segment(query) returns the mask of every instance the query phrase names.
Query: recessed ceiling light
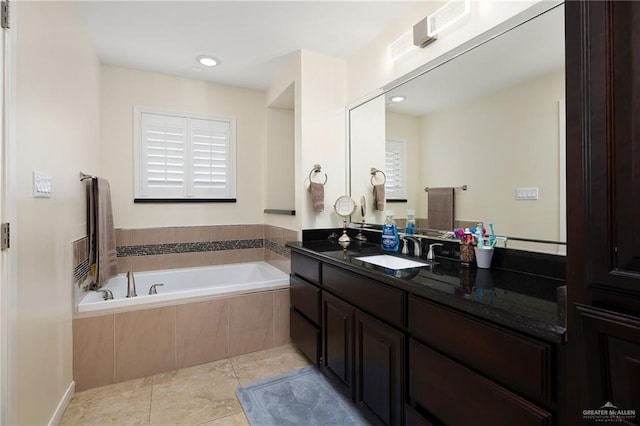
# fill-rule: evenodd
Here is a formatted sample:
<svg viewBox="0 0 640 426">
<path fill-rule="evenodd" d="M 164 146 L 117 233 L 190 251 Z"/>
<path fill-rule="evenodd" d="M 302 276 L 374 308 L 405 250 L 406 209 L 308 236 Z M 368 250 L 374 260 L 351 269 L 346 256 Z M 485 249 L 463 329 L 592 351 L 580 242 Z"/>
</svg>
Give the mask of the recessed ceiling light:
<svg viewBox="0 0 640 426">
<path fill-rule="evenodd" d="M 395 96 L 390 98 L 390 100 L 393 102 L 401 102 L 405 100 L 407 98 L 404 96 Z"/>
<path fill-rule="evenodd" d="M 206 56 L 202 55 L 204 56 L 199 56 L 197 57 L 197 61 L 201 64 L 208 67 L 213 67 L 219 65 L 221 61 L 218 59 L 210 56 Z"/>
</svg>

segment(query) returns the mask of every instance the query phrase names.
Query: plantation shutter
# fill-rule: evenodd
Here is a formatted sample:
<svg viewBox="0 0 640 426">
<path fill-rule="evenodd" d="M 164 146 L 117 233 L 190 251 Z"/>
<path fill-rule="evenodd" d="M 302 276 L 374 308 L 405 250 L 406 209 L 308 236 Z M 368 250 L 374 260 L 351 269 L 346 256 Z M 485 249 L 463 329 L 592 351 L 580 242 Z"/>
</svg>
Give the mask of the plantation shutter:
<svg viewBox="0 0 640 426">
<path fill-rule="evenodd" d="M 387 199 L 406 199 L 406 185 L 405 181 L 406 177 L 405 166 L 405 143 L 402 141 L 387 140 L 385 147 L 385 171 L 386 177 L 385 190 Z"/>
<path fill-rule="evenodd" d="M 192 166 L 191 182 L 192 186 L 192 194 L 197 197 L 202 196 L 216 196 L 223 197 L 231 195 L 232 181 L 231 173 L 232 165 L 231 139 L 232 133 L 231 123 L 227 121 L 192 119 L 190 123 Z"/>
<path fill-rule="evenodd" d="M 138 130 L 136 140 L 136 199 L 215 199 L 235 201 L 235 120 L 231 118 L 202 118 L 170 113 L 159 113 L 137 107 L 135 118 Z"/>
<path fill-rule="evenodd" d="M 187 120 L 182 117 L 143 113 L 141 119 L 142 195 L 149 197 L 178 197 L 184 195 L 185 183 L 185 153 L 187 140 L 186 136 Z"/>
</svg>

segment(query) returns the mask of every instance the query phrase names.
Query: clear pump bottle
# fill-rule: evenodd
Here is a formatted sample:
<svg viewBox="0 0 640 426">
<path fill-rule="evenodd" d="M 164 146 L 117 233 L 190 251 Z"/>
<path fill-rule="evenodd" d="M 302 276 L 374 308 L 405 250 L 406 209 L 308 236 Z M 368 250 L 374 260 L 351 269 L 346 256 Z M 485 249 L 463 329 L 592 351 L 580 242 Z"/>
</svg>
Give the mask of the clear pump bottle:
<svg viewBox="0 0 640 426">
<path fill-rule="evenodd" d="M 416 222 L 415 221 L 415 211 L 413 210 L 407 210 L 407 220 L 406 224 L 405 233 L 407 235 L 415 235 Z"/>
</svg>

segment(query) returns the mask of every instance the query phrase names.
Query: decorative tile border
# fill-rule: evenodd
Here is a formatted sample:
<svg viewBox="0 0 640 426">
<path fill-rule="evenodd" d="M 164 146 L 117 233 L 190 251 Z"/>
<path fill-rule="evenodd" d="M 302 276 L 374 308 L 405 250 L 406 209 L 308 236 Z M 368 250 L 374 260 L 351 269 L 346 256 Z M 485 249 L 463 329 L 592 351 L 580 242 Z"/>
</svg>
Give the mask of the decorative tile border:
<svg viewBox="0 0 640 426">
<path fill-rule="evenodd" d="M 117 246 L 117 257 L 140 256 L 185 253 L 206 252 L 210 251 L 231 250 L 258 248 L 264 248 L 264 239 L 250 239 L 248 240 L 233 240 L 204 242 L 159 244 L 131 246 Z"/>
<path fill-rule="evenodd" d="M 291 258 L 291 254 L 290 249 L 286 248 L 283 244 L 279 244 L 273 241 L 269 240 L 265 240 L 265 248 L 278 254 L 289 259 Z"/>
</svg>

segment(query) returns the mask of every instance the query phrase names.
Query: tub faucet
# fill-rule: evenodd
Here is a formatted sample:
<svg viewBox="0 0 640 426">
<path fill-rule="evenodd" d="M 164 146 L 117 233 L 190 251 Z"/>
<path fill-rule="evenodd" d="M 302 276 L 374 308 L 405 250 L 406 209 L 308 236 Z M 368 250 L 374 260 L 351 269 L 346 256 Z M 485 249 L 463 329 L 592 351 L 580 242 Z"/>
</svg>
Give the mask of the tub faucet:
<svg viewBox="0 0 640 426">
<path fill-rule="evenodd" d="M 163 283 L 157 283 L 152 285 L 149 290 L 149 295 L 153 295 L 157 294 L 157 290 L 156 287 L 158 286 L 162 286 L 165 284 Z"/>
<path fill-rule="evenodd" d="M 135 280 L 134 276 L 133 271 L 130 270 L 127 274 L 127 298 L 131 297 L 135 297 L 137 296 L 135 284 Z"/>
<path fill-rule="evenodd" d="M 101 293 L 103 293 L 103 300 L 110 300 L 114 299 L 113 294 L 110 290 L 106 289 L 102 290 L 94 290 Z"/>
</svg>

